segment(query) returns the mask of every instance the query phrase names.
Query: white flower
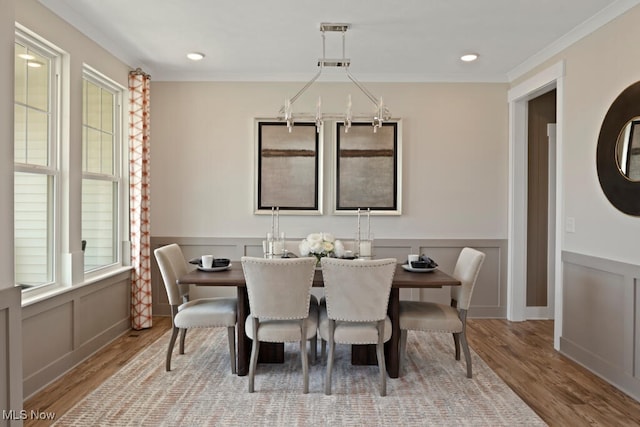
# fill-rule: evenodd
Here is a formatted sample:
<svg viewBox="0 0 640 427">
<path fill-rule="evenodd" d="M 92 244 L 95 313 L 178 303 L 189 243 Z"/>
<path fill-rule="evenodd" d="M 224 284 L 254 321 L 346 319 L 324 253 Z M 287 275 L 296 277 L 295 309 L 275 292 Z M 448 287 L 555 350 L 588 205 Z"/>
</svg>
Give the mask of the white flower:
<svg viewBox="0 0 640 427">
<path fill-rule="evenodd" d="M 329 233 L 322 233 L 322 240 L 329 242 L 334 242 L 335 240 L 335 238 L 333 234 Z"/>
<path fill-rule="evenodd" d="M 311 243 L 318 242 L 322 242 L 323 238 L 323 234 L 321 233 L 312 233 L 307 236 L 306 240 L 310 242 Z"/>
<path fill-rule="evenodd" d="M 299 245 L 299 249 L 302 256 L 307 256 L 309 255 L 311 250 L 309 244 L 309 242 L 305 239 L 306 240 L 302 240 Z"/>
<path fill-rule="evenodd" d="M 333 234 L 329 233 L 312 233 L 299 243 L 299 248 L 301 256 L 307 256 L 311 255 L 318 256 L 343 256 L 344 252 L 344 246 L 340 240 L 336 240 Z"/>
</svg>

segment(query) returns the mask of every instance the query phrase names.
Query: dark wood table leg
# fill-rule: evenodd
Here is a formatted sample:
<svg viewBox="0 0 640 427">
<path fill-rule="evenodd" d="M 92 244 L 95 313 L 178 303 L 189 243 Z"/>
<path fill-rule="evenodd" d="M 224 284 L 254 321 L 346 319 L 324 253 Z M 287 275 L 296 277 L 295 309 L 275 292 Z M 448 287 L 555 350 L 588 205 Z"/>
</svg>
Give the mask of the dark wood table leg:
<svg viewBox="0 0 640 427">
<path fill-rule="evenodd" d="M 392 288 L 389 301 L 388 312 L 392 326 L 392 332 L 390 340 L 385 345 L 385 357 L 387 372 L 390 378 L 398 378 L 399 374 L 399 338 L 400 334 L 399 319 L 399 288 Z M 352 345 L 352 364 L 357 365 L 377 365 L 377 359 L 375 345 Z"/>
<path fill-rule="evenodd" d="M 385 356 L 387 372 L 390 378 L 398 378 L 399 374 L 399 339 L 400 335 L 399 318 L 399 288 L 392 288 L 391 290 L 388 308 L 388 314 L 392 324 L 392 332 L 390 340 L 385 345 Z"/>
<path fill-rule="evenodd" d="M 250 311 L 246 287 L 237 287 L 237 294 L 238 303 L 237 312 L 237 323 L 236 327 L 237 339 L 237 376 L 246 376 L 249 371 L 250 357 L 252 345 L 252 340 L 246 335 L 245 328 L 245 321 Z M 260 363 L 284 363 L 284 344 L 263 342 L 260 347 L 260 351 L 258 361 Z"/>
<path fill-rule="evenodd" d="M 237 287 L 237 301 L 238 299 L 236 332 L 237 334 L 237 376 L 247 376 L 249 369 L 249 364 L 252 340 L 245 334 L 245 320 L 249 313 L 248 295 L 245 287 Z"/>
</svg>

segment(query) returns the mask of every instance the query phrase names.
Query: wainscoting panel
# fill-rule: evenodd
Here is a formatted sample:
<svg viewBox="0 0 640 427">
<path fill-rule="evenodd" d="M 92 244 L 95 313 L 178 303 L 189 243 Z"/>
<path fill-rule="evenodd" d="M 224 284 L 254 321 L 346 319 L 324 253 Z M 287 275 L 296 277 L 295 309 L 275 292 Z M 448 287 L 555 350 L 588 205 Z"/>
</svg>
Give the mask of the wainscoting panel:
<svg viewBox="0 0 640 427">
<path fill-rule="evenodd" d="M 22 409 L 22 354 L 21 339 L 21 292 L 19 288 L 10 287 L 0 290 L 0 369 L 3 373 L 0 377 L 0 410 L 6 410 L 18 415 Z M 23 425 L 18 419 L 14 420 L 4 416 L 0 421 L 0 425 L 4 426 Z"/>
<path fill-rule="evenodd" d="M 83 346 L 93 340 L 101 334 L 123 322 L 128 323 L 130 316 L 130 308 L 127 304 L 123 304 L 124 301 L 128 301 L 131 291 L 130 282 L 119 280 L 109 284 L 96 291 L 79 298 L 78 313 L 82 321 L 78 326 L 78 342 L 79 346 Z"/>
<path fill-rule="evenodd" d="M 562 255 L 563 263 L 563 328 L 560 340 L 560 351 L 621 389 L 640 401 L 640 325 L 638 287 L 640 280 L 640 266 L 613 261 L 564 251 Z"/>
<path fill-rule="evenodd" d="M 473 247 L 483 252 L 487 255 L 476 285 L 469 316 L 479 318 L 505 318 L 507 289 L 506 276 L 506 266 L 507 244 L 506 240 L 478 239 L 375 239 L 374 254 L 376 258 L 392 257 L 403 263 L 410 253 L 427 255 L 436 260 L 443 271 L 451 273 L 461 249 L 466 246 Z M 262 248 L 262 238 L 212 238 L 162 237 L 158 236 L 151 239 L 152 250 L 172 242 L 180 245 L 187 260 L 206 254 L 211 254 L 217 257 L 225 257 L 237 262 L 244 255 L 261 257 L 263 253 Z M 154 256 L 152 263 L 153 315 L 170 315 L 165 288 Z M 419 290 L 403 289 L 400 295 L 402 299 L 427 300 L 438 301 L 446 304 L 450 303 L 450 289 Z M 222 287 L 214 288 L 194 287 L 190 291 L 192 298 L 229 295 L 235 295 L 235 289 Z M 304 237 L 288 239 L 287 248 L 297 254 L 297 243 Z"/>
<path fill-rule="evenodd" d="M 107 344 L 130 329 L 130 271 L 127 270 L 112 277 L 93 283 L 73 288 L 66 292 L 22 308 L 23 364 L 23 380 L 24 398 L 27 398 Z"/>
</svg>

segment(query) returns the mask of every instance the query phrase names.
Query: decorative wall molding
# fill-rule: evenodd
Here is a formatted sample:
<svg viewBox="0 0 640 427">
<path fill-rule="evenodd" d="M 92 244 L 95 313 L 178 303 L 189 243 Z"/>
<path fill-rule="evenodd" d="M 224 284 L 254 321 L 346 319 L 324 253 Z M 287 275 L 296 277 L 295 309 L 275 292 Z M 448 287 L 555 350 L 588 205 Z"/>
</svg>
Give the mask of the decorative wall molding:
<svg viewBox="0 0 640 427">
<path fill-rule="evenodd" d="M 23 369 L 20 370 L 25 399 L 32 395 L 57 378 L 130 329 L 131 272 L 128 270 L 104 280 L 63 293 L 22 308 L 22 357 Z"/>
<path fill-rule="evenodd" d="M 15 286 L 10 288 L 0 289 L 0 368 L 6 375 L 0 375 L 0 409 L 9 409 L 18 418 L 23 407 L 22 364 L 22 346 L 18 344 L 22 342 L 21 333 L 21 290 Z M 3 419 L 3 425 L 22 425 L 22 421 L 17 418 L 15 420 Z"/>
<path fill-rule="evenodd" d="M 571 252 L 566 251 L 562 253 L 563 269 L 563 298 L 564 318 L 559 351 L 603 378 L 635 399 L 640 401 L 640 319 L 637 315 L 640 310 L 640 266 Z"/>
</svg>

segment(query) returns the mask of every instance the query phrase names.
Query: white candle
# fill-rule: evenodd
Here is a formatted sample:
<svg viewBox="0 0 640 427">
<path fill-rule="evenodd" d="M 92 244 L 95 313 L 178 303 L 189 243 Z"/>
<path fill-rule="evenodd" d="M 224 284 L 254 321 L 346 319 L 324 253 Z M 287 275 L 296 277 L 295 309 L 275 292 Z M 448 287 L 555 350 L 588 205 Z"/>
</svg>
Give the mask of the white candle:
<svg viewBox="0 0 640 427">
<path fill-rule="evenodd" d="M 370 257 L 372 253 L 371 242 L 372 241 L 362 241 L 360 242 L 359 251 L 359 255 L 362 257 Z"/>
<path fill-rule="evenodd" d="M 284 242 L 280 240 L 277 240 L 273 242 L 273 249 L 272 253 L 275 255 L 282 255 L 282 254 L 284 250 Z"/>
</svg>

